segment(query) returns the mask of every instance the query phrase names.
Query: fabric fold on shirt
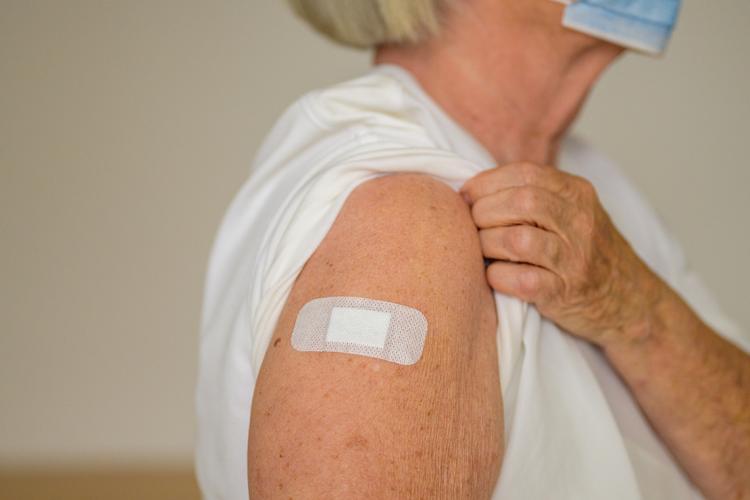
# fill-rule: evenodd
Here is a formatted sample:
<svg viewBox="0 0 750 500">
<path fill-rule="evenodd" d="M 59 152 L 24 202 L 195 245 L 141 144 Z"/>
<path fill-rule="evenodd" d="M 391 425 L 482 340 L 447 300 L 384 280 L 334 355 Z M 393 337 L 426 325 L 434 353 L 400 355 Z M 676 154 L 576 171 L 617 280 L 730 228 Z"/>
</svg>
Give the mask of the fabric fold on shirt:
<svg viewBox="0 0 750 500">
<path fill-rule="evenodd" d="M 466 180 L 495 164 L 488 152 L 438 106 L 405 69 L 391 65 L 379 65 L 359 77 L 305 94 L 282 113 L 259 148 L 249 177 L 237 193 L 223 219 L 212 250 L 205 286 L 196 405 L 198 420 L 196 468 L 204 499 L 247 499 L 247 437 L 254 386 L 281 311 L 300 271 L 328 232 L 350 193 L 359 185 L 379 176 L 410 172 L 432 176 L 457 191 Z M 533 305 L 496 292 L 494 296 L 499 320 L 496 334 L 504 408 L 506 439 L 502 471 L 493 499 L 612 499 L 701 498 L 641 413 L 634 399 L 598 349 L 564 331 L 540 315 Z M 651 267 L 693 301 L 692 305 L 711 324 L 721 326 L 723 335 L 745 343 L 743 336 L 683 262 L 679 245 L 620 169 L 579 139 L 568 137 L 563 143 L 560 169 L 591 179 L 615 225 Z"/>
</svg>

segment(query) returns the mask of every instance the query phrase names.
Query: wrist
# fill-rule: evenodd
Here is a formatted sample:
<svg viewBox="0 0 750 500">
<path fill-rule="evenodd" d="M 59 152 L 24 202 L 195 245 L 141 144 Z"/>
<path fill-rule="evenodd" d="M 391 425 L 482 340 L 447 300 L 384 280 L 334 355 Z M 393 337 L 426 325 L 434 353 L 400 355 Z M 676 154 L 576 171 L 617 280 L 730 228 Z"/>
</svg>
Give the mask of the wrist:
<svg viewBox="0 0 750 500">
<path fill-rule="evenodd" d="M 623 318 L 615 330 L 604 337 L 601 347 L 607 351 L 626 347 L 630 348 L 644 346 L 652 342 L 659 333 L 659 328 L 662 323 L 661 312 L 671 290 L 668 285 L 643 263 L 640 272 L 635 274 L 630 300 L 626 302 L 630 305 L 623 309 Z"/>
</svg>

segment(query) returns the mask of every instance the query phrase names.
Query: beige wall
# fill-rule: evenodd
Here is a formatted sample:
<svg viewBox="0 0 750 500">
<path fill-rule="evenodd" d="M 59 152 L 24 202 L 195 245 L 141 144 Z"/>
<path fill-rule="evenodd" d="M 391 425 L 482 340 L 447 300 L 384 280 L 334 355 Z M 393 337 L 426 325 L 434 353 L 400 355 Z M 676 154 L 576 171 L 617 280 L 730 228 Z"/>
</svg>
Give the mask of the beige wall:
<svg viewBox="0 0 750 500">
<path fill-rule="evenodd" d="M 224 209 L 246 174 L 255 149 L 278 113 L 294 98 L 308 89 L 358 74 L 370 64 L 368 54 L 330 46 L 289 16 L 280 0 L 211 1 L 167 0 L 73 1 L 0 0 L 0 328 L 0 464 L 78 461 L 140 462 L 189 461 L 193 440 L 193 389 L 202 280 L 210 244 Z M 749 170 L 746 155 L 750 125 L 749 4 L 741 0 L 688 1 L 678 33 L 665 61 L 630 56 L 607 74 L 578 126 L 632 175 L 685 244 L 689 258 L 734 317 L 750 329 L 747 284 L 750 280 Z"/>
</svg>

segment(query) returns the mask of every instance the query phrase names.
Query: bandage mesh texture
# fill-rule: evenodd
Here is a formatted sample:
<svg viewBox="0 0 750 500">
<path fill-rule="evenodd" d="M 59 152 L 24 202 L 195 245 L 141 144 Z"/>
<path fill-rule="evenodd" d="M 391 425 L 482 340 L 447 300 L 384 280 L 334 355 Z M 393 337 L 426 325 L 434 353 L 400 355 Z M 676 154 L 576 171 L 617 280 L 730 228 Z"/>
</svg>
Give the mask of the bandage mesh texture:
<svg viewBox="0 0 750 500">
<path fill-rule="evenodd" d="M 419 310 L 396 303 L 359 297 L 341 296 L 314 298 L 304 305 L 299 311 L 292 334 L 292 347 L 298 351 L 337 352 L 362 355 L 406 365 L 415 364 L 422 355 L 428 327 L 426 317 Z M 334 308 L 346 308 L 390 313 L 390 318 L 384 343 L 382 348 L 351 341 L 327 341 L 328 331 L 331 321 L 331 314 Z M 338 332 L 337 338 L 342 338 L 342 333 Z M 352 336 L 356 341 L 356 331 Z"/>
</svg>

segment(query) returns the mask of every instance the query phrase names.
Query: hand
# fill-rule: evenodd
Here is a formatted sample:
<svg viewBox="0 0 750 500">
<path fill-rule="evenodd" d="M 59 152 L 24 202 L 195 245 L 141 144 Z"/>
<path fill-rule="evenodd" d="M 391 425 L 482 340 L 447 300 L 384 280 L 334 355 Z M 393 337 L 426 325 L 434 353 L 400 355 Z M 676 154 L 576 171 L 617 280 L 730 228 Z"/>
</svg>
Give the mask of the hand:
<svg viewBox="0 0 750 500">
<path fill-rule="evenodd" d="M 479 229 L 480 242 L 484 256 L 495 260 L 487 268 L 487 279 L 491 287 L 498 291 L 534 304 L 542 315 L 550 319 L 569 332 L 599 345 L 645 336 L 646 317 L 658 299 L 662 283 L 641 259 L 615 227 L 600 202 L 592 184 L 582 177 L 570 174 L 549 166 L 540 166 L 530 163 L 515 163 L 483 171 L 467 181 L 460 190 L 471 207 L 472 216 Z"/>
</svg>

